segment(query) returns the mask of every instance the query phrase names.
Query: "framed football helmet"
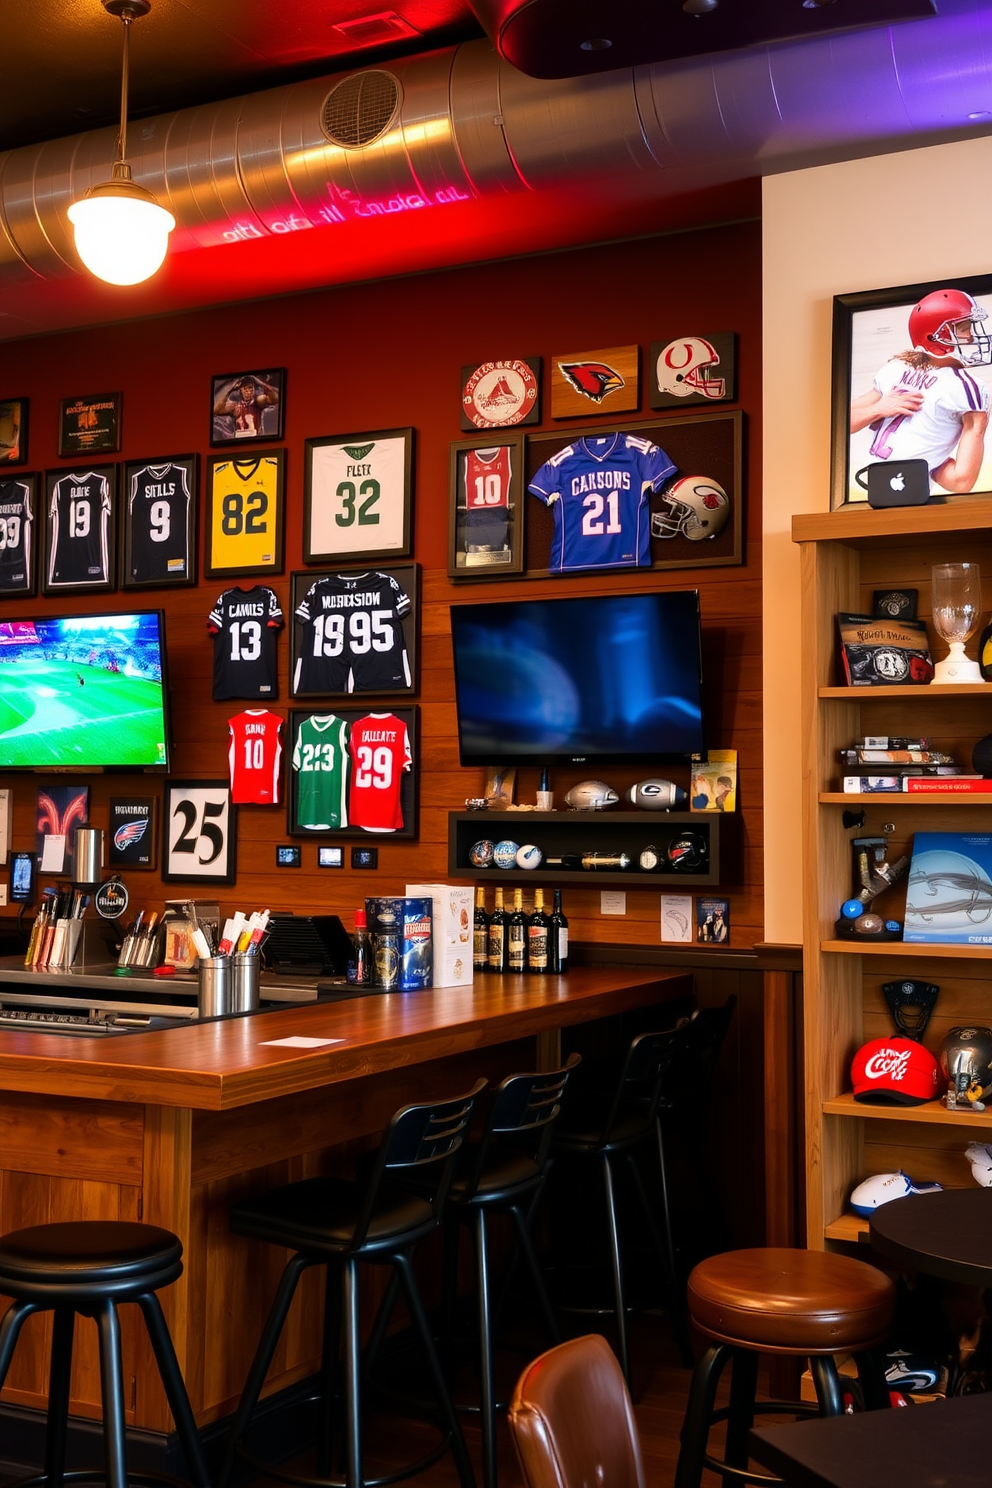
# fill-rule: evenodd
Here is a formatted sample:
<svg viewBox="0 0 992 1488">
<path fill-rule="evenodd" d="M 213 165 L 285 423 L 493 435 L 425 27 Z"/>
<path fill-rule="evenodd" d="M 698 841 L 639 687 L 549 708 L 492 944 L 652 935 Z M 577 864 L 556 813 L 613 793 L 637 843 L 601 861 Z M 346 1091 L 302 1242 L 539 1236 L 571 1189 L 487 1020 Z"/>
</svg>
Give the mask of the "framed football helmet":
<svg viewBox="0 0 992 1488">
<path fill-rule="evenodd" d="M 658 390 L 679 397 L 687 397 L 694 393 L 710 399 L 722 399 L 725 395 L 725 379 L 715 375 L 711 369 L 719 365 L 720 357 L 711 343 L 702 337 L 688 336 L 670 342 L 657 357 L 656 368 Z"/>
<path fill-rule="evenodd" d="M 914 348 L 936 358 L 954 357 L 966 365 L 992 365 L 992 337 L 982 329 L 988 314 L 969 293 L 955 288 L 945 288 L 931 293 L 923 298 L 910 313 L 908 325 L 910 338 Z"/>
<path fill-rule="evenodd" d="M 653 513 L 651 519 L 651 533 L 653 537 L 666 539 L 682 536 L 692 541 L 699 541 L 716 536 L 723 528 L 730 514 L 730 499 L 718 482 L 701 474 L 681 478 L 661 494 L 666 507 Z"/>
</svg>

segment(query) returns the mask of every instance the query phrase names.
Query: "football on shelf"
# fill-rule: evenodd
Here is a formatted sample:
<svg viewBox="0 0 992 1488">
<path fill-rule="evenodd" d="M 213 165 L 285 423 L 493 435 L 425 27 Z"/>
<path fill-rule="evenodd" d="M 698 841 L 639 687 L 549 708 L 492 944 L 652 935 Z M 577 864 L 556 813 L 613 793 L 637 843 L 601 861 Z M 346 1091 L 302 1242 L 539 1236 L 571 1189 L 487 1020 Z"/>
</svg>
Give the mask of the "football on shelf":
<svg viewBox="0 0 992 1488">
<path fill-rule="evenodd" d="M 685 790 L 671 781 L 663 778 L 649 778 L 636 783 L 626 792 L 626 799 L 634 806 L 643 809 L 655 811 L 667 811 L 683 805 L 688 798 Z"/>
<path fill-rule="evenodd" d="M 591 779 L 579 782 L 568 791 L 564 799 L 570 809 L 584 811 L 602 810 L 617 804 L 619 800 L 618 794 L 611 786 L 600 780 Z"/>
</svg>

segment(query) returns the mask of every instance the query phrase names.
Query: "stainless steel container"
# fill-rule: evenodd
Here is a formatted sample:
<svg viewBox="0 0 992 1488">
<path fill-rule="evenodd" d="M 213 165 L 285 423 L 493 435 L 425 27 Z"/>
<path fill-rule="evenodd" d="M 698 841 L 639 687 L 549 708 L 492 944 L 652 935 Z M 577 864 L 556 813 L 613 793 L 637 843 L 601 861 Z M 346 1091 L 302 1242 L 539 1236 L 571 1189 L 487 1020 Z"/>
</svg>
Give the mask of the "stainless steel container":
<svg viewBox="0 0 992 1488">
<path fill-rule="evenodd" d="M 198 1010 L 201 1017 L 213 1017 L 232 1012 L 231 991 L 231 958 L 223 955 L 198 960 Z"/>
<path fill-rule="evenodd" d="M 230 1006 L 228 1010 L 235 1013 L 243 1013 L 257 1010 L 259 1002 L 260 957 L 256 954 L 238 953 L 230 957 L 231 976 L 230 987 Z"/>
<path fill-rule="evenodd" d="M 76 886 L 89 887 L 98 885 L 102 878 L 104 835 L 103 828 L 77 827 L 74 832 L 73 855 L 73 881 Z"/>
</svg>

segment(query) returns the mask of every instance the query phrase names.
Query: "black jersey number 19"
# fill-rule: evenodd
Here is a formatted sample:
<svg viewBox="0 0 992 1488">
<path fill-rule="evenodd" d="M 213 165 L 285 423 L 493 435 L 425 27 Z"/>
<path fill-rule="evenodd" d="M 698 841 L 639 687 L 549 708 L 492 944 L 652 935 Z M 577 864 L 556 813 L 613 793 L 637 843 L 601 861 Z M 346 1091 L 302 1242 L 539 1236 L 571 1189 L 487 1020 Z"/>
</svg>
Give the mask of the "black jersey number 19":
<svg viewBox="0 0 992 1488">
<path fill-rule="evenodd" d="M 368 525 L 378 525 L 380 520 L 379 514 L 371 510 L 381 495 L 378 479 L 370 478 L 361 482 L 357 492 L 353 481 L 340 481 L 335 492 L 342 502 L 343 510 L 335 514 L 335 521 L 339 527 L 350 527 L 356 523 L 356 495 L 364 498 L 357 507 L 357 522 L 359 526 Z"/>
</svg>

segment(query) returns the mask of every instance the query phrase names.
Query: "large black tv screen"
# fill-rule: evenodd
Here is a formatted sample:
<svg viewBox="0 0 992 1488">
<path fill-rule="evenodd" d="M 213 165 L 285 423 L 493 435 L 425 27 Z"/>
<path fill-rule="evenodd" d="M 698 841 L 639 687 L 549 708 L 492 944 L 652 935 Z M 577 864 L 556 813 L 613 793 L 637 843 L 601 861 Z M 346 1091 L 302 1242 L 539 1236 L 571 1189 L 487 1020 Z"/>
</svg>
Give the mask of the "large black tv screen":
<svg viewBox="0 0 992 1488">
<path fill-rule="evenodd" d="M 461 764 L 557 764 L 598 760 L 607 763 L 684 760 L 704 750 L 701 687 L 699 599 L 697 590 L 454 605 L 451 614 Z"/>
<path fill-rule="evenodd" d="M 164 667 L 164 621 L 161 611 L 0 621 L 0 768 L 164 768 L 169 764 Z"/>
</svg>

